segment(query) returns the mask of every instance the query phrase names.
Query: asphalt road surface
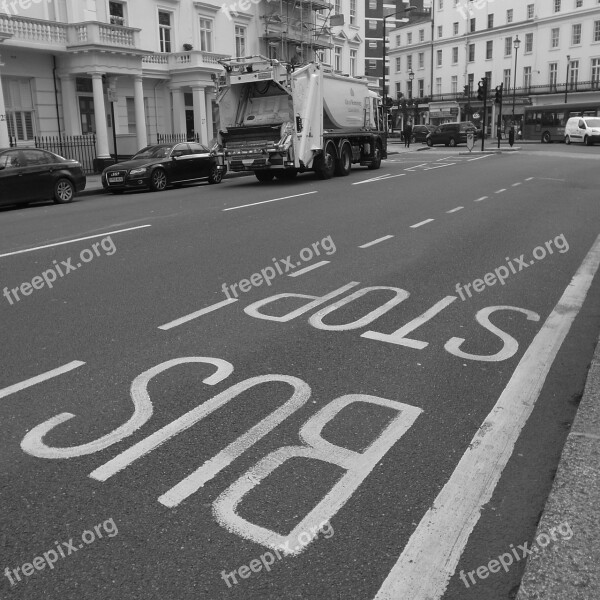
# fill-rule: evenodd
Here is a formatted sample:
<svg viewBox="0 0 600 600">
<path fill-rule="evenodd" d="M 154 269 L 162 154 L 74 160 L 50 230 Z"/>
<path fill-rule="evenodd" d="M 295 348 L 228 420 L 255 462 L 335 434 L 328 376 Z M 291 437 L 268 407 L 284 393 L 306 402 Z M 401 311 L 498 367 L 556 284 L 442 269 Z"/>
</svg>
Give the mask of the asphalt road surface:
<svg viewBox="0 0 600 600">
<path fill-rule="evenodd" d="M 531 543 L 579 399 L 600 326 L 600 204 L 598 200 L 599 149 L 539 145 L 511 155 L 466 156 L 445 148 L 394 155 L 377 171 L 355 168 L 349 177 L 320 181 L 305 173 L 292 182 L 259 183 L 252 177 L 230 179 L 218 186 L 198 185 L 165 192 L 86 197 L 68 206 L 43 205 L 0 211 L 0 337 L 1 597 L 11 599 L 172 600 L 500 600 L 515 596 L 528 553 L 560 551 L 561 540 L 578 533 L 559 521 L 544 545 Z"/>
</svg>

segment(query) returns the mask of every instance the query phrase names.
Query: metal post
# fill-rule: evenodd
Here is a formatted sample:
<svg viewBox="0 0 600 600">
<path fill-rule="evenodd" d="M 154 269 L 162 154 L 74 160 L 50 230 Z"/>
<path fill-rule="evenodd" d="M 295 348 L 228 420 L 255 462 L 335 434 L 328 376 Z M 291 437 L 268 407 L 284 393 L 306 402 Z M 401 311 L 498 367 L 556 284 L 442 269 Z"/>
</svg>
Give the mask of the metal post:
<svg viewBox="0 0 600 600">
<path fill-rule="evenodd" d="M 483 153 L 484 149 L 485 140 L 486 128 L 487 104 L 487 99 L 489 83 L 487 78 L 484 79 L 485 83 L 483 105 L 482 129 L 482 135 L 481 150 Z"/>
<path fill-rule="evenodd" d="M 383 27 L 382 50 L 382 68 L 383 72 L 382 77 L 383 84 L 382 86 L 383 108 L 385 113 L 385 121 L 387 121 L 387 111 L 386 113 L 387 105 L 386 80 L 386 20 L 387 16 L 383 16 Z M 383 130 L 387 132 L 387 128 Z"/>
<path fill-rule="evenodd" d="M 570 67 L 570 55 L 567 55 L 567 71 L 565 85 L 565 96 L 564 101 L 565 105 L 567 103 L 568 91 L 569 69 Z"/>
</svg>

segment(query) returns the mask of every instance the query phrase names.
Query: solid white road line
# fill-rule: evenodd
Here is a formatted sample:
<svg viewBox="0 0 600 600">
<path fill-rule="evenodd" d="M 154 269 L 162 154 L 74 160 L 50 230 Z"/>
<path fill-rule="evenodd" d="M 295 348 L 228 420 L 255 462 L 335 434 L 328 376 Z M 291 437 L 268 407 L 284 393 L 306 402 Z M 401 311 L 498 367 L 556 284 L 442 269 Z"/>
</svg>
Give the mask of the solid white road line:
<svg viewBox="0 0 600 600">
<path fill-rule="evenodd" d="M 447 214 L 449 214 L 457 212 L 465 208 L 461 206 L 460 206 L 448 211 L 447 210 Z"/>
<path fill-rule="evenodd" d="M 244 205 L 223 209 L 223 212 L 259 205 L 267 203 L 274 202 L 287 199 L 299 197 L 318 193 L 318 191 L 312 191 L 308 192 L 289 196 L 258 202 Z"/>
<path fill-rule="evenodd" d="M 27 249 L 1 254 L 0 258 L 6 257 L 48 248 L 68 244 L 74 243 L 85 240 L 114 235 L 120 233 L 151 227 L 149 224 L 125 229 L 88 236 L 66 241 L 54 243 Z"/>
<path fill-rule="evenodd" d="M 502 193 L 506 191 L 506 188 L 504 188 L 499 190 L 498 190 L 494 193 L 498 194 Z"/>
<path fill-rule="evenodd" d="M 474 202 L 480 202 L 484 200 L 488 199 L 488 196 L 484 196 L 478 199 L 474 200 Z"/>
<path fill-rule="evenodd" d="M 468 161 L 472 161 L 479 160 L 483 159 L 488 158 L 493 155 L 485 155 L 477 157 L 469 159 L 468 160 Z"/>
<path fill-rule="evenodd" d="M 167 331 L 185 323 L 233 303 L 237 302 L 239 300 L 234 298 L 230 298 L 228 299 L 195 312 L 158 327 L 159 329 Z"/>
<path fill-rule="evenodd" d="M 489 502 L 523 428 L 532 412 L 553 363 L 571 327 L 581 308 L 600 265 L 600 237 L 599 235 L 555 307 L 527 349 L 494 407 L 478 430 L 450 478 L 416 528 L 397 562 L 376 595 L 374 600 L 439 600 L 443 596 L 469 538 L 478 521 L 484 506 Z"/>
<path fill-rule="evenodd" d="M 392 238 L 395 237 L 392 235 L 389 235 L 382 237 L 368 243 L 359 246 L 359 248 L 363 249 L 375 245 Z"/>
<path fill-rule="evenodd" d="M 407 171 L 412 171 L 410 170 L 425 166 L 430 163 L 421 163 L 423 164 L 416 165 L 412 167 L 404 169 Z"/>
<path fill-rule="evenodd" d="M 426 220 L 410 226 L 412 228 L 417 228 L 434 221 L 434 219 L 428 219 Z"/>
<path fill-rule="evenodd" d="M 425 171 L 442 168 L 446 167 L 457 164 L 455 163 L 446 163 L 439 165 L 423 169 L 423 171 Z"/>
<path fill-rule="evenodd" d="M 22 390 L 48 380 L 75 369 L 86 364 L 85 362 L 79 361 L 73 361 L 59 368 L 57 368 L 0 390 L 0 399 Z"/>
<path fill-rule="evenodd" d="M 290 277 L 297 277 L 305 273 L 321 267 L 325 265 L 330 263 L 330 261 L 321 261 L 317 263 L 316 263 L 298 271 L 293 272 L 288 275 Z"/>
<path fill-rule="evenodd" d="M 385 175 L 354 183 L 351 185 L 360 185 L 366 183 L 382 181 L 397 177 L 405 176 L 405 174 L 402 174 L 392 175 L 387 174 Z"/>
</svg>

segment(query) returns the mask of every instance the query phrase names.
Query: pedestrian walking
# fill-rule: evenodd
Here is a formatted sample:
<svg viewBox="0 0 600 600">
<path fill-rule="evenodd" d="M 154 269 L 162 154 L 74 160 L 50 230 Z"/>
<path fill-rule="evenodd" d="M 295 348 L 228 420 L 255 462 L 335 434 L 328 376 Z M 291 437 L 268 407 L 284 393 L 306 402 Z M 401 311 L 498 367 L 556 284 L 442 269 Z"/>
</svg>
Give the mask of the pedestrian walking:
<svg viewBox="0 0 600 600">
<path fill-rule="evenodd" d="M 410 147 L 410 144 L 412 136 L 412 125 L 409 123 L 407 123 L 404 128 L 404 132 L 403 130 L 404 135 L 405 147 Z"/>
</svg>

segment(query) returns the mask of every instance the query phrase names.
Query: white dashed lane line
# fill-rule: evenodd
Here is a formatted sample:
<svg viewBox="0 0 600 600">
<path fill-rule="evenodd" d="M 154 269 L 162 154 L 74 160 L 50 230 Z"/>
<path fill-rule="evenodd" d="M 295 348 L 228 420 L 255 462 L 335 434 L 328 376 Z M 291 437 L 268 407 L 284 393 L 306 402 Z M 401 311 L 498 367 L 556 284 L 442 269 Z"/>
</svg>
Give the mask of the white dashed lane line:
<svg viewBox="0 0 600 600">
<path fill-rule="evenodd" d="M 394 237 L 393 235 L 388 235 L 383 237 L 382 237 L 365 244 L 358 246 L 362 249 L 367 248 L 385 241 Z"/>
<path fill-rule="evenodd" d="M 262 201 L 244 205 L 223 209 L 223 212 L 235 210 L 248 207 L 259 205 L 267 203 L 279 201 L 318 193 L 318 191 L 312 191 L 308 192 L 284 197 Z"/>
<path fill-rule="evenodd" d="M 164 325 L 157 327 L 160 329 L 166 331 L 200 317 L 206 314 L 217 310 L 223 307 L 238 301 L 237 299 L 233 298 L 228 299 L 213 305 L 209 306 L 183 317 L 182 317 Z"/>
<path fill-rule="evenodd" d="M 475 202 L 480 202 L 485 200 L 488 199 L 488 196 L 484 196 L 479 198 L 475 200 L 473 201 Z"/>
<path fill-rule="evenodd" d="M 33 386 L 37 384 L 48 380 L 75 369 L 86 364 L 85 362 L 79 361 L 72 361 L 72 362 L 52 370 L 46 372 L 0 390 L 0 399 L 22 390 Z"/>
<path fill-rule="evenodd" d="M 429 223 L 434 221 L 435 220 L 431 218 L 410 226 L 412 228 L 417 228 L 425 225 Z"/>
<path fill-rule="evenodd" d="M 451 214 L 459 211 L 464 209 L 464 207 L 462 206 L 460 206 L 448 211 L 447 210 L 447 214 Z"/>
<path fill-rule="evenodd" d="M 506 191 L 506 188 L 504 188 L 499 190 L 498 190 L 494 193 L 498 194 L 502 193 Z"/>
<path fill-rule="evenodd" d="M 305 268 L 294 272 L 287 275 L 290 277 L 297 277 L 315 269 L 319 268 L 325 265 L 330 263 L 330 261 L 321 261 L 319 262 L 314 264 L 306 267 Z"/>
<path fill-rule="evenodd" d="M 521 182 L 517 182 L 517 183 L 512 184 L 512 187 L 516 187 L 521 185 Z"/>
</svg>

